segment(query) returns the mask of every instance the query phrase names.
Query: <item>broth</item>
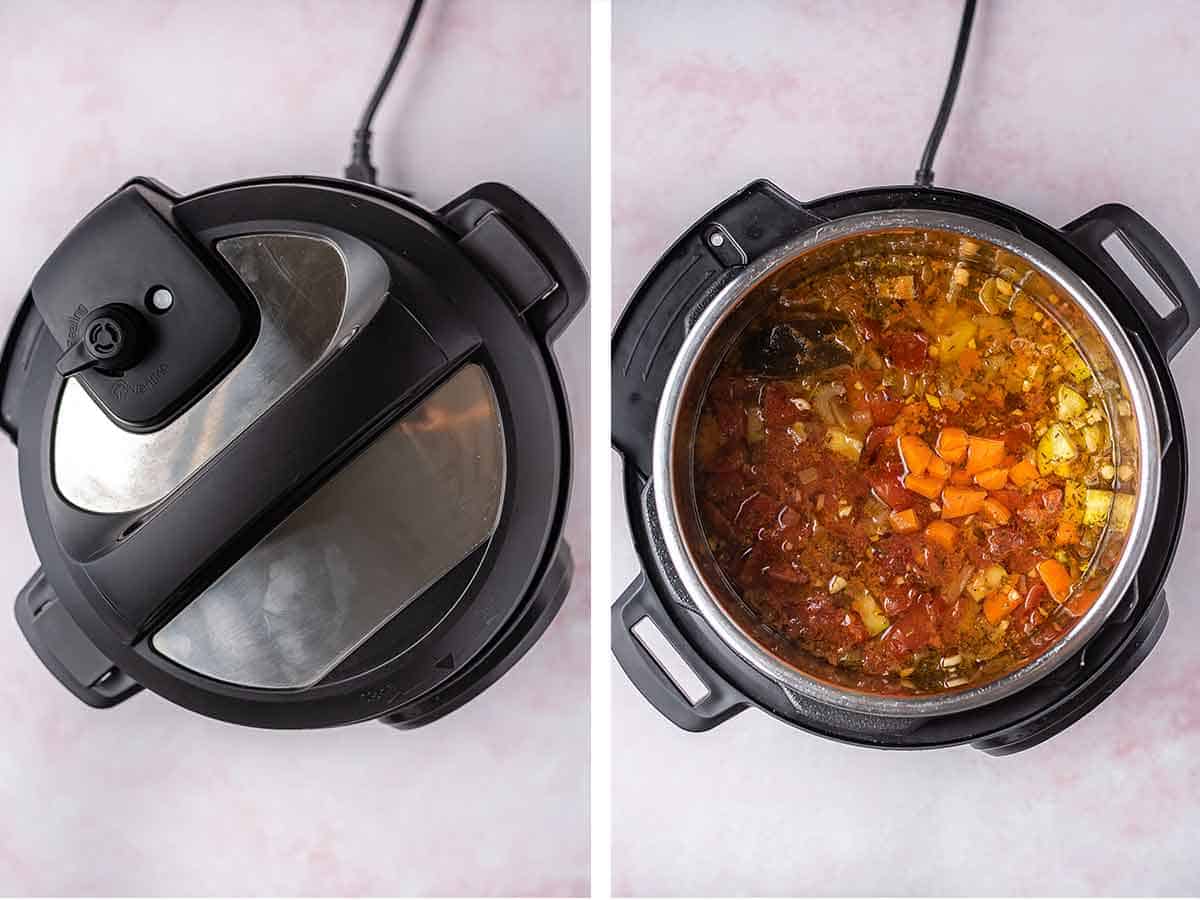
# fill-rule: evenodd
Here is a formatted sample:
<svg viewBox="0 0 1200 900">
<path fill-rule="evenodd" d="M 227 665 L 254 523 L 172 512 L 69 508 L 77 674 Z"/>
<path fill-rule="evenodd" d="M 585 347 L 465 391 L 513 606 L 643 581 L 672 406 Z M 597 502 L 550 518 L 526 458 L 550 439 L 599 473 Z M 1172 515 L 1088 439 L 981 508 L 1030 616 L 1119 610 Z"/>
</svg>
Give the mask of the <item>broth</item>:
<svg viewBox="0 0 1200 900">
<path fill-rule="evenodd" d="M 961 260 L 897 252 L 846 260 L 779 291 L 743 332 L 708 386 L 697 430 L 693 466 L 700 517 L 711 551 L 726 578 L 755 618 L 799 654 L 831 666 L 842 681 L 869 689 L 922 694 L 979 684 L 1013 670 L 1054 643 L 1091 607 L 1124 543 L 1102 537 L 1129 530 L 1134 509 L 1134 467 L 1122 462 L 1112 423 L 1130 416 L 1103 387 L 1085 352 L 1060 321 L 1069 317 L 1054 296 L 1036 297 L 1019 276 L 1004 277 Z"/>
</svg>

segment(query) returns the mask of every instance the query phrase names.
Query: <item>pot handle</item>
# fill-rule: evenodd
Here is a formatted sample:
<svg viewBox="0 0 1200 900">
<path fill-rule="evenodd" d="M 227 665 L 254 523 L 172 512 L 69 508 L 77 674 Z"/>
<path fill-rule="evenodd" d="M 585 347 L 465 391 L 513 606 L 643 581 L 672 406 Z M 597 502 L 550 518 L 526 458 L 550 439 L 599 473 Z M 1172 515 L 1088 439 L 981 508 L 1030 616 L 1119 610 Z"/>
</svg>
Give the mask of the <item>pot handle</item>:
<svg viewBox="0 0 1200 900">
<path fill-rule="evenodd" d="M 1105 204 L 1079 217 L 1063 229 L 1088 257 L 1097 263 L 1131 301 L 1160 349 L 1168 359 L 1172 359 L 1200 327 L 1200 288 L 1184 261 L 1158 230 L 1134 210 L 1121 204 Z M 1164 316 L 1157 311 L 1103 246 L 1103 241 L 1115 234 L 1119 235 L 1136 259 L 1174 303 L 1174 308 Z"/>
<path fill-rule="evenodd" d="M 141 686 L 111 662 L 91 641 L 67 611 L 40 568 L 18 594 L 15 606 L 15 614 L 19 627 L 39 659 L 64 686 L 81 701 L 95 708 L 107 708 L 120 703 L 141 690 Z"/>
<path fill-rule="evenodd" d="M 612 644 L 613 652 L 625 673 L 651 705 L 677 726 L 689 732 L 700 732 L 710 730 L 745 709 L 749 704 L 746 698 L 712 670 L 695 652 L 667 616 L 657 595 L 643 572 L 626 590 L 612 607 Z M 697 701 L 692 702 L 634 631 L 635 626 L 648 618 L 701 682 L 706 691 Z"/>
</svg>

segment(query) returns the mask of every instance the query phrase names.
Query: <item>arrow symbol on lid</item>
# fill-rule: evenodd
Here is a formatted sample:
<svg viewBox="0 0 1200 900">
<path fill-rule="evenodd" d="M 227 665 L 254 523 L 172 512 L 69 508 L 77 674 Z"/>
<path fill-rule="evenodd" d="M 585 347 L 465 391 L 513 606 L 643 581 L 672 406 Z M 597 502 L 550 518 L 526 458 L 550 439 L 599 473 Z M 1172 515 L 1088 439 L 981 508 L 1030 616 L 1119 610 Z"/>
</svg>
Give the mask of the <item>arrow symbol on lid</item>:
<svg viewBox="0 0 1200 900">
<path fill-rule="evenodd" d="M 448 654 L 436 663 L 435 664 L 435 668 L 449 670 L 454 668 L 455 664 L 452 654 Z"/>
</svg>

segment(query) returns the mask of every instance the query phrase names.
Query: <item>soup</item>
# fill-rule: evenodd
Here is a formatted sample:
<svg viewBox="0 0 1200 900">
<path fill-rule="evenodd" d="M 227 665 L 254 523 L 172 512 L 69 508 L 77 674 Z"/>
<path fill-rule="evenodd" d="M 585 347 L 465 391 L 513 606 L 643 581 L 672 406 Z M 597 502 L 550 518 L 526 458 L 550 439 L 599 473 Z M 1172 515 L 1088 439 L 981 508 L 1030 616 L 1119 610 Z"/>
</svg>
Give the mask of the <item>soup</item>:
<svg viewBox="0 0 1200 900">
<path fill-rule="evenodd" d="M 1057 641 L 1095 602 L 1124 542 L 1101 540 L 1106 532 L 1127 532 L 1134 512 L 1133 468 L 1115 451 L 1113 421 L 1130 416 L 1103 388 L 1084 351 L 1063 325 L 1058 298 L 1034 296 L 1015 272 L 1010 279 L 955 259 L 886 254 L 843 262 L 781 290 L 743 332 L 707 388 L 696 436 L 693 466 L 700 518 L 711 551 L 731 587 L 762 624 L 799 655 L 827 664 L 845 684 L 900 693 L 928 693 L 980 684 L 1016 668 Z"/>
</svg>

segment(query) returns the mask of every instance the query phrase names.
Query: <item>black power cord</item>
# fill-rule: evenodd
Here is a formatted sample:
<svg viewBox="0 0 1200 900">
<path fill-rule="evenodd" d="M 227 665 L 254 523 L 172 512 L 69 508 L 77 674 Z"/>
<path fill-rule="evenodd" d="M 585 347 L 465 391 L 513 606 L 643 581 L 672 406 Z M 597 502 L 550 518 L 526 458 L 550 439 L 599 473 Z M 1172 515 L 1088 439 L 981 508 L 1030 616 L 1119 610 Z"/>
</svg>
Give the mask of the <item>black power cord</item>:
<svg viewBox="0 0 1200 900">
<path fill-rule="evenodd" d="M 371 161 L 372 121 L 406 50 L 416 25 L 424 0 L 412 0 L 404 26 L 388 63 L 365 108 L 355 131 L 350 162 L 343 171 L 346 179 L 375 184 L 377 172 Z"/>
<path fill-rule="evenodd" d="M 914 179 L 917 186 L 931 187 L 934 179 L 933 162 L 941 141 L 954 102 L 960 79 L 976 8 L 976 0 L 966 0 L 964 7 L 953 61 L 940 107 Z"/>
</svg>

